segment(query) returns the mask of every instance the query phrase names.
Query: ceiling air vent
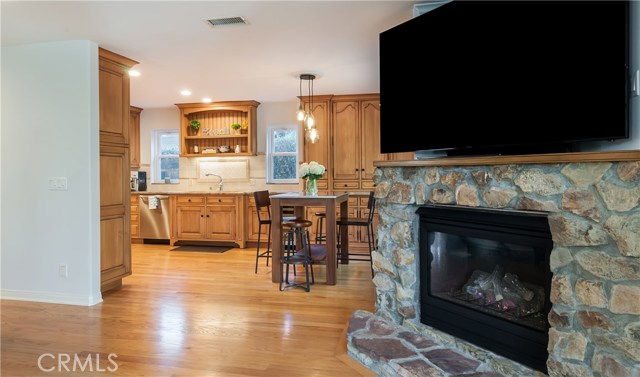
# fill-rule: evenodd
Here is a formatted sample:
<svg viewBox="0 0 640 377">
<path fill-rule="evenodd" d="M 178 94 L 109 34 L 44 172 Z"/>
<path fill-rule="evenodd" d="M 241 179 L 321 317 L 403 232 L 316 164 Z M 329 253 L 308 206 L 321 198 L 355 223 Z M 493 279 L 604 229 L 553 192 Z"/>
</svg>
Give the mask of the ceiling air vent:
<svg viewBox="0 0 640 377">
<path fill-rule="evenodd" d="M 247 24 L 247 23 L 244 18 L 240 17 L 226 17 L 228 18 L 223 18 L 209 19 L 203 20 L 211 26 L 214 27 L 224 26 L 235 25 Z"/>
</svg>

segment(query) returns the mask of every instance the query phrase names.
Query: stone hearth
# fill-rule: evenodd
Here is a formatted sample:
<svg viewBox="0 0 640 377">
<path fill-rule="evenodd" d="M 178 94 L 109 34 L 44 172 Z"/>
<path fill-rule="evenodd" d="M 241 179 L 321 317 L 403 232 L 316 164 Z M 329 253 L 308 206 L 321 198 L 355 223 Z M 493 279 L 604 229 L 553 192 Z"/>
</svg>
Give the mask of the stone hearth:
<svg viewBox="0 0 640 377">
<path fill-rule="evenodd" d="M 554 244 L 550 265 L 552 273 L 548 371 L 549 376 L 594 377 L 602 376 L 623 377 L 640 377 L 640 151 L 533 156 L 378 162 L 375 176 L 377 209 L 380 219 L 378 227 L 378 247 L 374 255 L 376 295 L 376 316 L 447 346 L 450 350 L 471 356 L 491 370 L 510 376 L 541 375 L 521 365 L 420 323 L 418 206 L 429 203 L 484 208 L 506 208 L 547 212 Z"/>
</svg>

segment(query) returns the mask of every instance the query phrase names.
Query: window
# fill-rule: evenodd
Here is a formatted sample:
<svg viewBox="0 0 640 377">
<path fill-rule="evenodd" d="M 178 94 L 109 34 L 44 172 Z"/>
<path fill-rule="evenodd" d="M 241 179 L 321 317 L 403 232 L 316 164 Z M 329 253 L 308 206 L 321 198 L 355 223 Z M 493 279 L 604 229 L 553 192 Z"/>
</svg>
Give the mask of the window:
<svg viewBox="0 0 640 377">
<path fill-rule="evenodd" d="M 179 177 L 179 135 L 177 130 L 152 130 L 152 148 L 151 181 L 155 183 L 164 182 L 167 178 L 171 180 L 177 180 Z"/>
<path fill-rule="evenodd" d="M 297 125 L 287 125 L 285 126 L 273 126 L 268 128 L 267 135 L 266 165 L 267 183 L 298 183 L 299 144 L 300 146 L 299 134 Z"/>
</svg>

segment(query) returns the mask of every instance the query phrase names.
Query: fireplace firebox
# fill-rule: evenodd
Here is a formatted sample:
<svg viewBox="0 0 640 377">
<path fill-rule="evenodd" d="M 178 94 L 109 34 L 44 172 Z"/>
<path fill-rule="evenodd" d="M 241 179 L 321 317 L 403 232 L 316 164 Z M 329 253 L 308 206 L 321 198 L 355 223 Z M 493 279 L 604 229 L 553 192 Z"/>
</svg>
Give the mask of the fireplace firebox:
<svg viewBox="0 0 640 377">
<path fill-rule="evenodd" d="M 420 207 L 417 211 L 420 217 L 420 268 L 421 322 L 535 369 L 546 372 L 547 349 L 549 324 L 547 318 L 551 305 L 549 300 L 551 280 L 549 257 L 553 245 L 546 213 L 542 212 L 475 208 L 443 205 L 428 205 Z"/>
</svg>

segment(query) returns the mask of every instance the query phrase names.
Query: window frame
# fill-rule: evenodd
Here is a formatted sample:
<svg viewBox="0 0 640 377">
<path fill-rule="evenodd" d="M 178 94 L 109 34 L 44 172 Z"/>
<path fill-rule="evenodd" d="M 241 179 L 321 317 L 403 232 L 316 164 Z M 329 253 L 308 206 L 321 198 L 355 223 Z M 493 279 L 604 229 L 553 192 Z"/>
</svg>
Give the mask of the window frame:
<svg viewBox="0 0 640 377">
<path fill-rule="evenodd" d="M 177 129 L 153 129 L 151 137 L 151 163 L 150 167 L 151 183 L 164 183 L 164 181 L 160 179 L 161 167 L 160 161 L 164 158 L 178 158 L 178 167 L 180 162 L 179 153 L 175 155 L 160 155 L 160 140 L 163 135 L 176 135 L 178 142 L 178 152 L 180 148 L 180 136 Z M 172 184 L 180 179 L 172 180 Z"/>
<path fill-rule="evenodd" d="M 298 125 L 292 124 L 287 124 L 283 125 L 272 125 L 267 127 L 266 140 L 266 184 L 299 184 L 299 169 L 301 157 L 302 136 Z M 275 170 L 273 167 L 273 156 L 283 156 L 295 155 L 296 159 L 295 178 L 289 179 L 277 179 L 273 177 L 273 173 Z M 296 133 L 296 152 L 275 152 L 272 150 L 274 146 L 274 135 L 277 130 L 294 130 Z"/>
</svg>

